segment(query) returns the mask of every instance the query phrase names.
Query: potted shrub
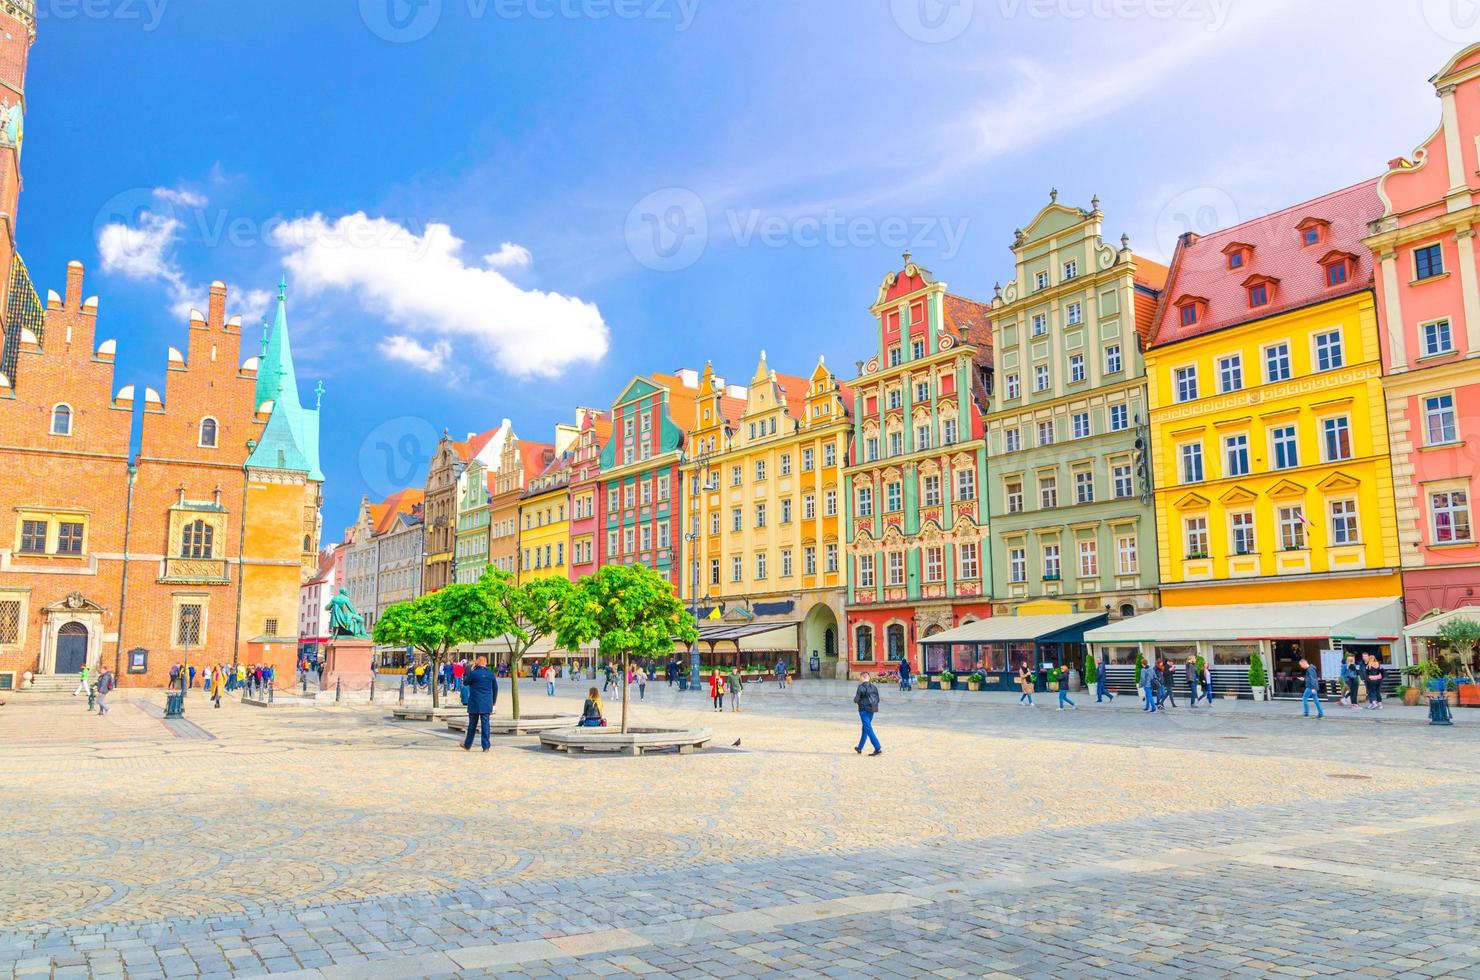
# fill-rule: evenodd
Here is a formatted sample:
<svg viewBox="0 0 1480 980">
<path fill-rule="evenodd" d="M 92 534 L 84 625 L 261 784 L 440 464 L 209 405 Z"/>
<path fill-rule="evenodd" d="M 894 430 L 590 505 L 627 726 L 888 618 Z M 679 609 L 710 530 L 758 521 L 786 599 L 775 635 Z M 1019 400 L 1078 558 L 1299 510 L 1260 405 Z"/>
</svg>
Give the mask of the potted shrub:
<svg viewBox="0 0 1480 980">
<path fill-rule="evenodd" d="M 1254 701 L 1263 701 L 1267 684 L 1267 676 L 1262 655 L 1256 651 L 1251 658 L 1248 675 L 1249 682 Z"/>
<path fill-rule="evenodd" d="M 970 691 L 979 691 L 986 679 L 984 673 L 980 671 L 976 671 L 969 675 L 967 679 L 967 689 Z"/>
<path fill-rule="evenodd" d="M 1418 687 L 1405 684 L 1400 684 L 1395 691 L 1405 705 L 1412 706 L 1418 705 L 1421 697 L 1422 692 Z"/>
<path fill-rule="evenodd" d="M 1082 672 L 1083 682 L 1086 689 L 1097 683 L 1098 677 L 1098 666 L 1092 654 L 1086 653 Z"/>
<path fill-rule="evenodd" d="M 950 671 L 943 671 L 939 676 L 940 690 L 952 690 L 956 678 L 954 673 Z"/>
</svg>

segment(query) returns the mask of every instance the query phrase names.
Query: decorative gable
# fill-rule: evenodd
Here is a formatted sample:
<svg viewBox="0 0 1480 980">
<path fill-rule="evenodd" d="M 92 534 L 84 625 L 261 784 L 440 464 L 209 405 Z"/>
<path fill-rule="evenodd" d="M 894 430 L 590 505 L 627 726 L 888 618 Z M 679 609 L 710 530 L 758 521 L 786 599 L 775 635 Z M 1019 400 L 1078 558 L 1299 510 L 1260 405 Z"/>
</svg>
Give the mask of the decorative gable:
<svg viewBox="0 0 1480 980">
<path fill-rule="evenodd" d="M 1282 479 L 1267 492 L 1271 498 L 1281 498 L 1304 497 L 1307 488 L 1302 485 L 1287 479 Z"/>
<path fill-rule="evenodd" d="M 1189 493 L 1180 498 L 1174 503 L 1174 507 L 1180 510 L 1204 510 L 1208 508 L 1209 504 L 1208 498 L 1196 493 Z"/>
<path fill-rule="evenodd" d="M 1234 486 L 1225 491 L 1219 498 L 1220 502 L 1226 505 L 1233 505 L 1250 504 L 1257 500 L 1258 494 L 1242 486 Z"/>
<path fill-rule="evenodd" d="M 1360 486 L 1360 481 L 1345 472 L 1338 472 L 1332 474 L 1317 484 L 1317 489 L 1327 493 L 1332 493 L 1354 491 Z"/>
</svg>

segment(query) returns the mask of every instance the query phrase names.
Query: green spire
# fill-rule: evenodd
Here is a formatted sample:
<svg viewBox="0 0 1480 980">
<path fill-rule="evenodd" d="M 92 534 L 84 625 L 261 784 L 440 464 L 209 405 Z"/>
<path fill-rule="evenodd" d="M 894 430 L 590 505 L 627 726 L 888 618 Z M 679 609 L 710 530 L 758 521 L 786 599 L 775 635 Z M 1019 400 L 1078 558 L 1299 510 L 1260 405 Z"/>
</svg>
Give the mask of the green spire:
<svg viewBox="0 0 1480 980">
<path fill-rule="evenodd" d="M 286 278 L 279 284 L 278 307 L 274 322 L 265 339 L 264 352 L 259 362 L 256 383 L 256 401 L 259 408 L 266 402 L 272 402 L 271 414 L 261 441 L 252 454 L 248 465 L 307 471 L 310 479 L 323 480 L 319 459 L 319 420 L 317 407 L 307 410 L 301 405 L 289 337 L 286 307 Z"/>
</svg>

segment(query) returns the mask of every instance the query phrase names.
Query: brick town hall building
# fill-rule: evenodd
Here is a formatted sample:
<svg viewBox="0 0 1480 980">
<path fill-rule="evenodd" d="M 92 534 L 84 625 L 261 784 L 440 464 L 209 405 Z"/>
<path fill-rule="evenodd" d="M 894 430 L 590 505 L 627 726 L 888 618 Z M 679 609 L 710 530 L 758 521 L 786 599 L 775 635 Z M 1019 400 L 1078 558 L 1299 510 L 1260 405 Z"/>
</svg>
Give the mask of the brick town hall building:
<svg viewBox="0 0 1480 980">
<path fill-rule="evenodd" d="M 191 310 L 184 349 L 169 348 L 164 396 L 128 384 L 114 391 L 115 341 L 99 337 L 99 299 L 85 296 L 82 264 L 67 266 L 64 296 L 50 291 L 43 305 L 15 248 L 26 56 L 36 31 L 30 0 L 0 0 L 0 259 L 8 274 L 0 280 L 3 344 L 0 348 L 0 552 L 0 690 L 22 686 L 25 673 L 35 674 L 38 688 L 71 688 L 81 665 L 108 665 L 122 685 L 160 686 L 173 664 L 273 663 L 281 676 L 292 678 L 299 586 L 316 570 L 323 475 L 318 460 L 318 409 L 301 406 L 288 335 L 284 290 L 280 290 L 276 319 L 255 355 L 243 360 L 241 317 L 228 315 L 226 286 L 212 283 L 206 312 Z M 143 415 L 139 451 L 130 451 L 134 411 Z"/>
</svg>

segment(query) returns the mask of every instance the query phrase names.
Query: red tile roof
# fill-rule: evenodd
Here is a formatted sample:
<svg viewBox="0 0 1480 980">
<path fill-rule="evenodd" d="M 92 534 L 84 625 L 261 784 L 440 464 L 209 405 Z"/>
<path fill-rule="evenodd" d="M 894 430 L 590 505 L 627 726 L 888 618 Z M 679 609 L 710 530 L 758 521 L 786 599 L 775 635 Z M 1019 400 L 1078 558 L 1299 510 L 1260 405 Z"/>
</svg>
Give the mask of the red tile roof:
<svg viewBox="0 0 1480 980">
<path fill-rule="evenodd" d="M 471 436 L 465 441 L 454 442 L 454 448 L 462 461 L 467 462 L 478 456 L 498 432 L 500 427 L 495 427 Z"/>
<path fill-rule="evenodd" d="M 1153 322 L 1147 346 L 1160 346 L 1372 288 L 1374 260 L 1361 241 L 1368 232 L 1368 223 L 1381 215 L 1384 209 L 1376 191 L 1376 178 L 1253 220 L 1202 236 L 1189 232 L 1179 240 Z M 1334 250 L 1356 256 L 1355 270 L 1341 286 L 1328 290 L 1321 260 Z M 1253 276 L 1277 280 L 1270 303 L 1251 309 L 1245 284 Z M 1177 301 L 1185 296 L 1206 299 L 1206 306 L 1195 324 L 1183 326 Z M 1327 222 L 1322 242 L 1305 246 L 1296 228 L 1307 217 Z M 1253 246 L 1243 266 L 1230 270 L 1224 248 L 1234 242 Z"/>
<path fill-rule="evenodd" d="M 797 376 L 777 373 L 775 378 L 780 385 L 785 399 L 788 413 L 795 420 L 801 422 L 806 421 L 806 401 L 810 383 L 808 379 Z"/>
<path fill-rule="evenodd" d="M 544 470 L 556 456 L 553 444 L 528 441 L 521 441 L 518 448 L 523 469 L 522 477 L 525 485 Z"/>
<path fill-rule="evenodd" d="M 391 528 L 398 514 L 411 514 L 422 504 L 425 494 L 422 488 L 405 488 L 389 495 L 380 503 L 371 505 L 371 517 L 374 524 L 374 535 L 384 534 Z"/>
<path fill-rule="evenodd" d="M 993 344 L 990 305 L 946 292 L 943 299 L 944 325 L 962 339 L 978 348 L 974 360 L 978 365 L 992 366 Z"/>
</svg>

